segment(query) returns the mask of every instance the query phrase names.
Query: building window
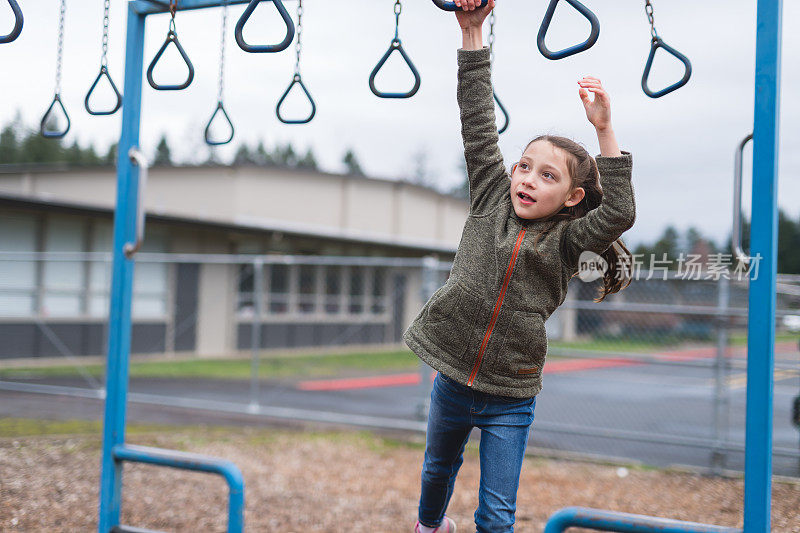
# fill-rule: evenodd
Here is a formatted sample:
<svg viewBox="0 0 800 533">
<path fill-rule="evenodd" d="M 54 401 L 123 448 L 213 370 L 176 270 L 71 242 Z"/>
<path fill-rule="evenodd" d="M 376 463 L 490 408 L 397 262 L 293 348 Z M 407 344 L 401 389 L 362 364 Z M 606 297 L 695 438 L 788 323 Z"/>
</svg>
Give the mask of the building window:
<svg viewBox="0 0 800 533">
<path fill-rule="evenodd" d="M 355 266 L 350 268 L 349 285 L 349 305 L 348 309 L 351 314 L 360 314 L 364 312 L 364 300 L 365 290 L 364 292 L 366 268 Z"/>
<path fill-rule="evenodd" d="M 133 319 L 154 318 L 158 319 L 166 317 L 167 312 L 167 275 L 168 265 L 155 263 L 148 264 L 139 262 L 136 266 L 134 277 L 134 289 L 132 315 Z"/>
<path fill-rule="evenodd" d="M 36 310 L 37 276 L 37 261 L 21 261 L 1 260 L 0 265 L 0 316 L 32 316 Z M 0 215 L 0 250 L 7 252 L 37 252 L 36 236 L 37 220 L 35 216 L 27 214 L 11 214 L 5 213 Z"/>
<path fill-rule="evenodd" d="M 93 220 L 87 217 L 61 215 L 3 214 L 0 218 L 0 251 L 65 253 L 78 254 L 77 260 L 17 261 L 0 261 L 0 305 L 0 316 L 35 316 L 63 318 L 107 317 L 109 309 L 112 262 L 104 260 L 90 260 L 81 255 L 88 251 L 110 253 L 112 249 L 113 231 L 111 221 Z M 138 261 L 135 268 L 132 317 L 137 318 L 163 318 L 167 315 L 168 264 Z M 167 239 L 156 230 L 147 233 L 142 252 L 165 252 Z M 41 246 L 39 242 L 38 227 L 41 227 Z"/>
<path fill-rule="evenodd" d="M 89 261 L 88 299 L 88 314 L 93 317 L 103 317 L 108 316 L 111 280 L 111 263 L 106 261 Z M 111 222 L 103 221 L 96 221 L 93 226 L 90 242 L 90 248 L 91 252 L 111 253 L 113 244 L 113 227 Z"/>
<path fill-rule="evenodd" d="M 270 273 L 269 278 L 269 313 L 278 314 L 285 314 L 289 312 L 290 283 L 289 284 L 290 274 L 290 265 L 273 264 L 269 266 Z"/>
<path fill-rule="evenodd" d="M 300 265 L 268 264 L 264 266 L 265 276 L 264 290 L 266 297 L 265 314 L 269 316 L 281 316 L 299 319 L 324 319 L 337 315 L 343 318 L 347 315 L 370 316 L 385 316 L 389 310 L 388 292 L 389 267 L 378 267 L 327 265 Z M 252 280 L 252 264 L 240 266 L 238 311 L 242 317 L 252 316 L 254 286 Z"/>
<path fill-rule="evenodd" d="M 337 314 L 341 312 L 342 297 L 342 280 L 343 268 L 340 266 L 328 266 L 325 271 L 325 312 L 329 314 Z"/>
<path fill-rule="evenodd" d="M 137 260 L 134 270 L 133 297 L 131 314 L 133 319 L 164 319 L 167 314 L 168 288 L 168 275 L 170 264 Z M 112 263 L 107 261 L 88 261 L 88 315 L 96 317 L 106 317 L 109 311 Z M 113 226 L 111 222 L 98 221 L 94 224 L 90 241 L 91 252 L 113 253 Z M 153 228 L 146 230 L 145 238 L 140 253 L 162 253 L 167 251 L 167 239 L 164 234 Z"/>
<path fill-rule="evenodd" d="M 238 288 L 238 303 L 237 308 L 240 313 L 252 316 L 255 314 L 254 289 L 254 268 L 253 264 L 245 264 L 239 266 Z"/>
<path fill-rule="evenodd" d="M 299 312 L 305 314 L 312 313 L 316 310 L 317 290 L 317 266 L 311 265 L 300 265 L 298 279 L 299 283 L 298 292 L 298 308 Z"/>
<path fill-rule="evenodd" d="M 85 269 L 82 261 L 62 261 L 54 260 L 43 262 L 42 283 L 43 292 L 40 314 L 44 316 L 61 317 L 74 317 L 82 314 L 82 303 L 85 281 Z M 44 236 L 44 252 L 84 252 L 84 245 L 85 226 L 84 220 L 71 217 L 60 217 L 52 216 L 46 218 Z"/>
<path fill-rule="evenodd" d="M 376 267 L 374 270 L 372 289 L 372 306 L 371 310 L 373 314 L 382 314 L 386 312 L 387 308 L 387 267 Z"/>
<path fill-rule="evenodd" d="M 175 266 L 167 263 L 139 261 L 136 264 L 134 271 L 132 319 L 162 319 L 166 317 L 167 313 L 168 279 L 169 268 Z M 163 253 L 167 251 L 167 237 L 158 231 L 147 231 L 141 249 L 141 253 Z"/>
</svg>

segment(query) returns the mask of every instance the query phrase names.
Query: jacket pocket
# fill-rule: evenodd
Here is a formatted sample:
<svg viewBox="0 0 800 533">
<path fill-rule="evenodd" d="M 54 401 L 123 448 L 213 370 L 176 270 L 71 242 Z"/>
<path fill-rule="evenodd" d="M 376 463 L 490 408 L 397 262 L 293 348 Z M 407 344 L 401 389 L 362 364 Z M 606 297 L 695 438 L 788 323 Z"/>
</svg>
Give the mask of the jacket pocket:
<svg viewBox="0 0 800 533">
<path fill-rule="evenodd" d="M 423 327 L 425 332 L 443 351 L 454 357 L 460 357 L 466 349 L 472 336 L 477 316 L 481 306 L 481 300 L 466 289 L 458 282 L 452 281 L 449 285 L 445 285 L 442 291 L 431 300 L 428 311 L 428 315 Z"/>
<path fill-rule="evenodd" d="M 511 322 L 505 332 L 502 345 L 493 365 L 494 372 L 500 375 L 524 379 L 540 377 L 545 360 L 547 348 L 547 337 L 543 319 L 539 313 L 514 311 Z"/>
</svg>

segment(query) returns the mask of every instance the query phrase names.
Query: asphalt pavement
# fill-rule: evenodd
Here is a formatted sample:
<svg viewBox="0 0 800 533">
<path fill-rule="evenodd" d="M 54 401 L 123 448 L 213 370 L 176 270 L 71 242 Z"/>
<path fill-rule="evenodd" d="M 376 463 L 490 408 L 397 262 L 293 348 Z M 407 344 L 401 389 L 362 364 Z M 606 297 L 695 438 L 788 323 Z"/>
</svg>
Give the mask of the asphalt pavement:
<svg viewBox="0 0 800 533">
<path fill-rule="evenodd" d="M 741 447 L 744 443 L 744 416 L 746 396 L 741 365 L 734 363 L 727 376 L 727 423 L 715 427 L 713 369 L 694 366 L 643 364 L 587 368 L 575 367 L 568 371 L 545 374 L 537 405 L 529 445 L 534 448 L 618 458 L 657 466 L 682 465 L 707 468 L 714 462 L 725 469 L 743 470 L 744 453 L 732 450 L 714 450 L 708 446 L 711 439 Z M 252 406 L 253 393 L 250 380 L 150 378 L 131 378 L 127 422 L 176 424 L 293 425 L 306 421 L 392 428 L 401 431 L 424 432 L 423 404 L 431 387 L 413 383 L 413 374 L 376 376 L 373 385 L 324 387 L 320 390 L 306 390 L 310 380 L 261 380 L 256 396 L 258 408 Z M 103 395 L 82 378 L 29 378 L 0 383 L 0 417 L 103 420 Z M 800 372 L 794 368 L 776 370 L 774 389 L 773 440 L 775 449 L 794 452 L 800 449 L 800 431 L 790 423 L 791 403 L 800 392 Z M 800 457 L 773 456 L 774 474 L 800 476 Z M 788 354 L 777 360 L 792 360 L 796 354 Z M 471 439 L 480 438 L 477 428 Z"/>
</svg>

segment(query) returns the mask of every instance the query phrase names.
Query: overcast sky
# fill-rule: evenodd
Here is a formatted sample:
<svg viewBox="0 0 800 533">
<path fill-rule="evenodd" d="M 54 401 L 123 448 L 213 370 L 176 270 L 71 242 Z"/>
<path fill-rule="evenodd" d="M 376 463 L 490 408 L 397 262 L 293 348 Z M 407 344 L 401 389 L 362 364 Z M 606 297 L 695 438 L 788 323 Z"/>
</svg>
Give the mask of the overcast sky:
<svg viewBox="0 0 800 533">
<path fill-rule="evenodd" d="M 614 126 L 622 149 L 632 151 L 638 222 L 627 234 L 629 245 L 655 239 L 669 223 L 682 231 L 693 225 L 720 244 L 730 233 L 734 147 L 752 129 L 756 0 L 654 1 L 656 27 L 663 40 L 689 57 L 694 68 L 688 85 L 660 99 L 646 98 L 639 84 L 649 49 L 650 32 L 642 0 L 586 0 L 601 21 L 600 39 L 591 50 L 557 62 L 545 59 L 536 49 L 536 35 L 548 1 L 497 0 L 494 80 L 496 92 L 511 114 L 511 124 L 500 143 L 508 164 L 517 158 L 530 138 L 544 132 L 562 134 L 581 142 L 595 155 L 600 148 L 578 98 L 576 80 L 585 74 L 599 77 L 611 95 Z M 422 75 L 421 89 L 412 99 L 379 99 L 369 91 L 368 76 L 394 36 L 393 0 L 305 1 L 301 74 L 317 105 L 317 115 L 309 125 L 283 125 L 275 117 L 275 105 L 291 80 L 295 61 L 294 46 L 279 54 L 247 54 L 237 47 L 232 32 L 244 5 L 229 8 L 224 102 L 237 129 L 233 144 L 220 150 L 221 158 L 230 157 L 240 142 L 291 143 L 302 151 L 312 146 L 323 170 L 340 172 L 343 152 L 352 146 L 368 174 L 393 180 L 410 176 L 423 153 L 429 173 L 442 190 L 460 182 L 463 157 L 456 99 L 456 49 L 462 44 L 454 15 L 440 11 L 428 0 L 405 0 L 399 31 L 403 46 Z M 193 84 L 185 91 L 155 91 L 144 82 L 140 144 L 151 154 L 161 132 L 166 133 L 178 160 L 204 160 L 208 154 L 202 131 L 215 106 L 218 81 L 221 9 L 177 13 L 178 38 L 196 67 Z M 26 21 L 21 37 L 11 44 L 1 45 L 0 123 L 7 124 L 19 109 L 26 124 L 36 125 L 53 98 L 55 71 L 59 0 L 21 1 Z M 94 143 L 101 152 L 118 139 L 122 114 L 92 118 L 83 108 L 83 100 L 100 67 L 103 0 L 68 0 L 65 26 L 62 98 L 73 122 L 66 142 Z M 800 81 L 800 33 L 788 31 L 790 21 L 800 19 L 800 2 L 784 2 L 779 205 L 795 219 L 800 215 L 800 100 L 791 97 Z M 589 24 L 564 1 L 557 10 L 547 39 L 550 49 L 559 49 L 586 39 Z M 121 91 L 123 83 L 126 1 L 111 0 L 109 71 Z M 244 37 L 251 43 L 276 42 L 283 34 L 272 2 L 262 2 L 246 28 Z M 411 77 L 395 52 L 377 82 L 382 90 L 402 92 L 411 87 Z M 654 64 L 651 87 L 661 88 L 682 77 L 682 64 L 660 51 Z M 145 70 L 166 36 L 168 15 L 149 16 L 145 44 Z M 178 83 L 186 72 L 172 53 L 155 75 L 163 83 Z M 744 211 L 750 213 L 750 146 L 745 153 Z M 308 112 L 298 93 L 293 93 L 285 111 L 298 117 Z M 10 12 L 6 1 L 0 2 L 0 34 L 8 33 Z M 297 4 L 294 0 L 285 3 L 294 18 Z"/>
</svg>

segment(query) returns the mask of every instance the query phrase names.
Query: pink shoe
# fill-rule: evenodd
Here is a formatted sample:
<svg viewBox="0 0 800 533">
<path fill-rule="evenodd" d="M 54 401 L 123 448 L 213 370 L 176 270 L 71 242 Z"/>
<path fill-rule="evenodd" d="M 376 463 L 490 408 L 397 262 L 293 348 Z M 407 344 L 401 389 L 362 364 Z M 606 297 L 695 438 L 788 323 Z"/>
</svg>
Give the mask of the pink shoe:
<svg viewBox="0 0 800 533">
<path fill-rule="evenodd" d="M 451 519 L 445 515 L 443 522 L 434 530 L 434 533 L 456 533 L 456 526 L 455 522 Z M 420 524 L 418 520 L 416 521 L 414 529 L 414 533 L 420 533 Z"/>
</svg>

